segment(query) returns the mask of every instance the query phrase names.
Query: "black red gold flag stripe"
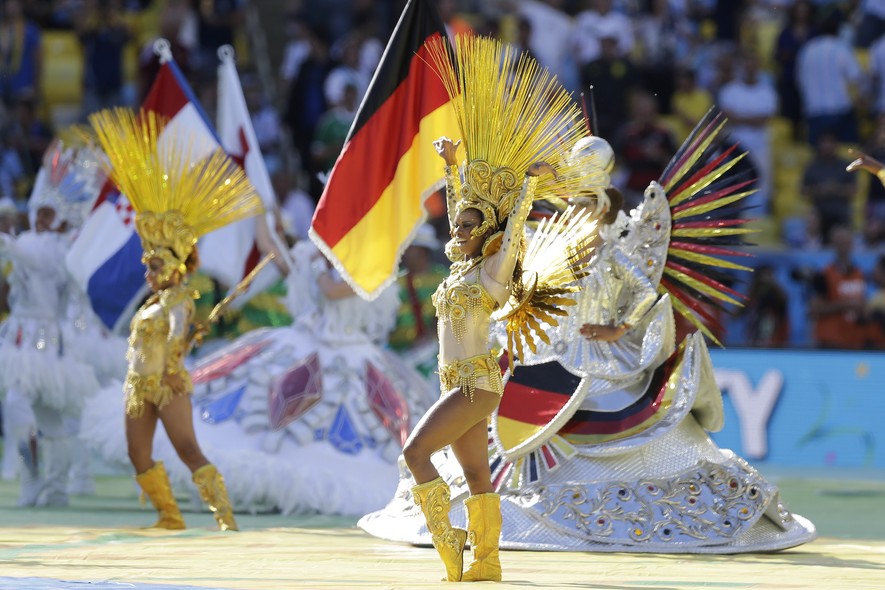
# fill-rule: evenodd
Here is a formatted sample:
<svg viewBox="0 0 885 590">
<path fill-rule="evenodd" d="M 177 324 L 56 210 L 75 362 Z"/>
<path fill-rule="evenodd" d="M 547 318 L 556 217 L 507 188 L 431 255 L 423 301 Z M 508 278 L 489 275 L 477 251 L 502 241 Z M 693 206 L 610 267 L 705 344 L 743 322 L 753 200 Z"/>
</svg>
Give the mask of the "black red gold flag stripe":
<svg viewBox="0 0 885 590">
<path fill-rule="evenodd" d="M 402 253 L 425 216 L 422 201 L 441 185 L 444 166 L 431 143 L 443 134 L 452 137 L 459 132 L 446 90 L 426 55 L 425 42 L 432 37 L 446 34 L 443 24 L 431 0 L 409 0 L 392 35 L 318 204 L 310 230 L 311 239 L 328 256 L 344 278 L 363 297 L 372 299 L 393 279 Z"/>
</svg>

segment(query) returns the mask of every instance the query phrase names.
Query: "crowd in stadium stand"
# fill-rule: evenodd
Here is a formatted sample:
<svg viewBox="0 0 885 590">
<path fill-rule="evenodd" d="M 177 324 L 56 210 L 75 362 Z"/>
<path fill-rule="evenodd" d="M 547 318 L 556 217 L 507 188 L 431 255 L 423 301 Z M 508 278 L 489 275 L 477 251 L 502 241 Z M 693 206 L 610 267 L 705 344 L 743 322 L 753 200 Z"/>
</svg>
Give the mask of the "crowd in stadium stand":
<svg viewBox="0 0 885 590">
<path fill-rule="evenodd" d="M 587 102 L 594 130 L 613 144 L 618 158 L 614 180 L 632 205 L 706 110 L 716 102 L 730 118 L 730 140 L 750 152 L 744 165 L 753 169 L 760 181 L 747 215 L 757 219 L 759 245 L 782 251 L 822 252 L 813 262 L 767 261 L 745 289 L 754 295 L 742 318 L 740 343 L 774 346 L 797 344 L 859 348 L 879 346 L 885 288 L 885 260 L 876 257 L 885 247 L 885 189 L 874 176 L 845 173 L 853 148 L 885 160 L 885 0 L 435 0 L 450 34 L 471 33 L 496 36 L 530 53 Z M 0 190 L 21 212 L 44 150 L 60 126 L 82 121 L 89 112 L 112 105 L 138 105 L 160 65 L 151 47 L 158 37 L 169 39 L 173 54 L 212 119 L 215 88 L 216 48 L 229 43 L 244 49 L 239 65 L 255 128 L 280 201 L 283 224 L 291 239 L 305 239 L 313 208 L 403 5 L 404 0 L 31 0 L 0 0 Z M 74 112 L 58 99 L 43 71 L 57 55 L 49 55 L 47 37 L 74 39 L 82 74 Z M 259 77 L 245 16 L 252 8 L 260 21 L 257 30 L 267 38 L 274 77 Z M 829 342 L 820 326 L 833 316 L 872 328 L 853 332 L 849 342 Z M 797 301 L 807 310 L 808 337 L 791 337 L 787 308 Z M 6 200 L 0 218 L 13 209 Z"/>
</svg>

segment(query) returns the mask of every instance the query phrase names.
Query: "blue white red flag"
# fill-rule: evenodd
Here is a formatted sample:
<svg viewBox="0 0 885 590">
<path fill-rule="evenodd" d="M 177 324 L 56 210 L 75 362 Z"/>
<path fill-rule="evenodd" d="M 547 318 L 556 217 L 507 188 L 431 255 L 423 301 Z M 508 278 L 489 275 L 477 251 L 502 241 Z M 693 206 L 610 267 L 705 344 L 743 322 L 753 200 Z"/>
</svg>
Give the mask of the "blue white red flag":
<svg viewBox="0 0 885 590">
<path fill-rule="evenodd" d="M 132 213 L 127 201 L 113 186 L 108 185 L 76 237 L 66 260 L 72 276 L 88 294 L 93 310 L 110 329 L 121 328 L 138 302 L 145 295 L 144 268 L 141 262 L 142 249 L 134 226 Z M 180 70 L 170 58 L 162 66 L 141 108 L 157 112 L 168 120 L 162 140 L 188 146 L 193 156 L 199 158 L 209 154 L 221 145 L 211 125 Z"/>
<path fill-rule="evenodd" d="M 109 328 L 117 328 L 121 322 L 126 322 L 135 305 L 144 295 L 144 269 L 140 259 L 142 252 L 127 201 L 112 187 L 108 187 L 81 229 L 67 258 L 68 265 L 75 279 L 88 294 L 94 311 Z M 221 141 L 178 66 L 170 57 L 162 66 L 142 106 L 146 110 L 154 111 L 168 121 L 160 141 L 186 146 L 194 160 L 206 156 L 221 146 Z M 204 237 L 200 245 L 201 270 L 229 286 L 234 285 L 244 277 L 259 259 L 255 245 L 255 221 L 245 220 L 232 235 L 227 227 Z M 129 209 L 129 216 L 121 213 Z"/>
<path fill-rule="evenodd" d="M 134 228 L 134 212 L 126 199 L 111 183 L 107 181 L 91 213 L 81 228 L 66 257 L 67 266 L 73 278 L 88 295 L 93 310 L 109 329 L 116 329 L 121 322 L 125 323 L 135 305 L 144 295 L 147 289 L 144 278 L 144 268 L 141 263 L 142 247 Z"/>
</svg>

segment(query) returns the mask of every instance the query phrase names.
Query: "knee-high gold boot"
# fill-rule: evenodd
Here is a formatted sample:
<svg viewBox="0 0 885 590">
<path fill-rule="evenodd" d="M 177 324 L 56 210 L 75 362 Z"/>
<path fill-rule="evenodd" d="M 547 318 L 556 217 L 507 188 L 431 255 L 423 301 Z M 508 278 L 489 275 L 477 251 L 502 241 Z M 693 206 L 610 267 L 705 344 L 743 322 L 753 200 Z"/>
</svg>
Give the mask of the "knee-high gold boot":
<svg viewBox="0 0 885 590">
<path fill-rule="evenodd" d="M 171 489 L 169 478 L 162 462 L 157 461 L 151 468 L 144 472 L 136 475 L 136 481 L 148 497 L 159 514 L 159 519 L 152 528 L 161 528 L 175 530 L 185 529 L 186 526 Z"/>
<path fill-rule="evenodd" d="M 502 526 L 502 517 L 500 505 L 500 495 L 493 493 L 472 495 L 465 502 L 468 514 L 468 528 L 471 545 L 473 552 L 473 558 L 461 581 L 501 581 L 502 573 L 499 557 L 499 542 Z"/>
<path fill-rule="evenodd" d="M 231 530 L 235 531 L 239 530 L 234 517 L 232 508 L 222 476 L 214 465 L 208 464 L 193 472 L 193 480 L 199 491 L 201 497 L 208 505 L 221 531 Z"/>
<path fill-rule="evenodd" d="M 452 527 L 449 517 L 450 501 L 450 489 L 440 476 L 432 481 L 415 486 L 411 490 L 416 504 L 420 506 L 425 516 L 428 528 L 432 535 L 432 541 L 440 556 L 446 568 L 446 581 L 460 581 L 462 576 L 463 562 L 463 553 L 467 535 L 466 531 Z"/>
</svg>

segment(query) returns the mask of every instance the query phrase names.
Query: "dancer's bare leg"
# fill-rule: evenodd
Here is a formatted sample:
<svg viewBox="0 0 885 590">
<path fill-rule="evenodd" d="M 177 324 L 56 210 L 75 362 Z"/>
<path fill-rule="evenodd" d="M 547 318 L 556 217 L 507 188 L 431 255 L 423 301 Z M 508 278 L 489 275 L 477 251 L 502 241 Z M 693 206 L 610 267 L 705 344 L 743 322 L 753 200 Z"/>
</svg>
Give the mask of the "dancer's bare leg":
<svg viewBox="0 0 885 590">
<path fill-rule="evenodd" d="M 469 443 L 478 448 L 462 451 L 472 467 L 476 464 L 478 453 L 487 454 L 487 440 L 484 433 L 480 443 L 477 433 L 480 428 L 485 432 L 488 417 L 500 403 L 500 396 L 490 391 L 475 389 L 473 402 L 463 394 L 459 388 L 444 396 L 433 405 L 418 423 L 406 442 L 403 452 L 404 458 L 418 485 L 437 478 L 438 474 L 430 459 L 432 454 L 446 446 L 455 443 L 472 430 L 476 429 L 462 447 Z"/>
</svg>

